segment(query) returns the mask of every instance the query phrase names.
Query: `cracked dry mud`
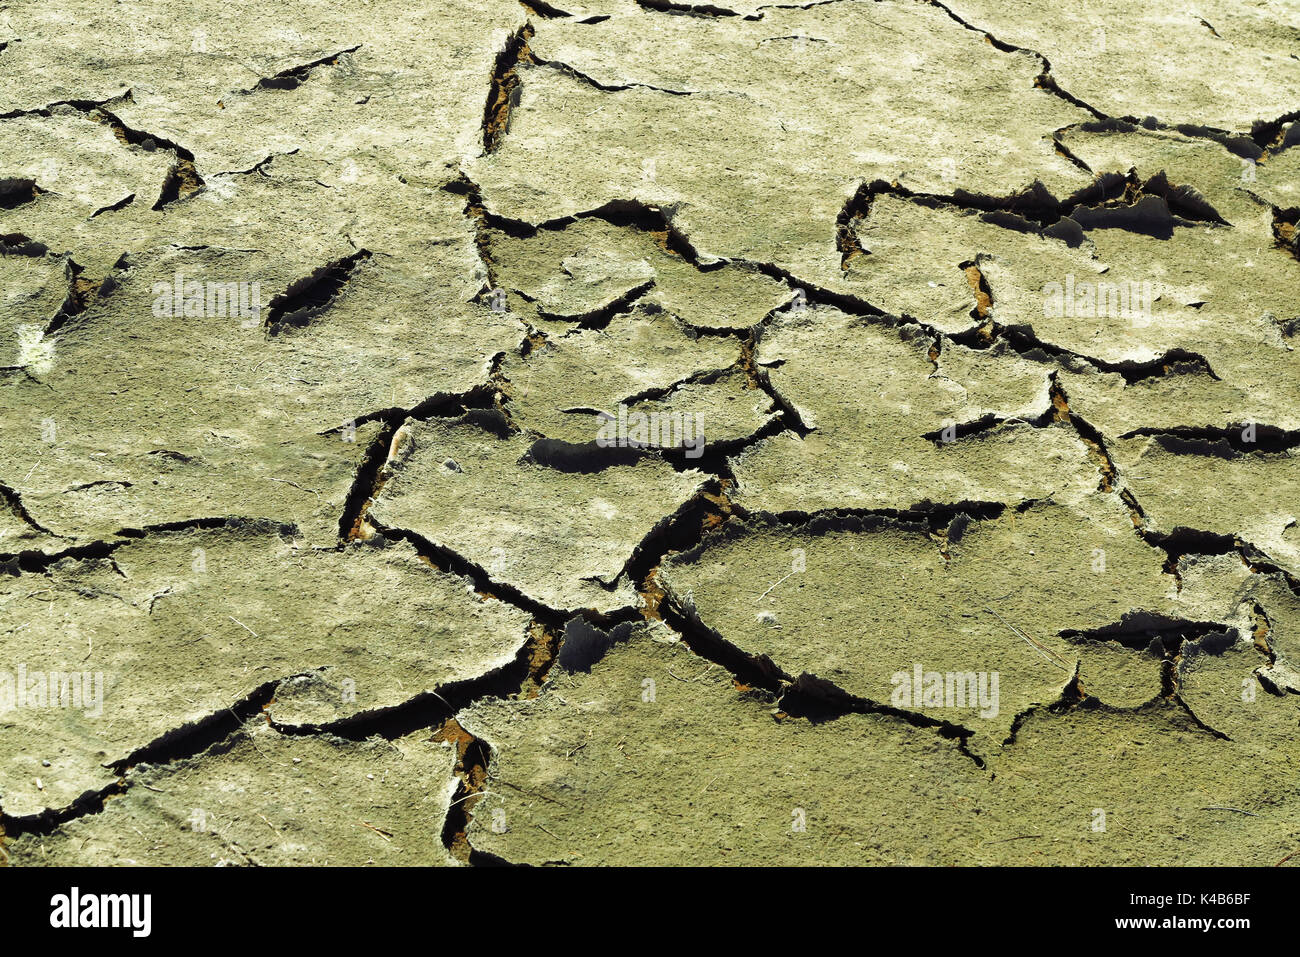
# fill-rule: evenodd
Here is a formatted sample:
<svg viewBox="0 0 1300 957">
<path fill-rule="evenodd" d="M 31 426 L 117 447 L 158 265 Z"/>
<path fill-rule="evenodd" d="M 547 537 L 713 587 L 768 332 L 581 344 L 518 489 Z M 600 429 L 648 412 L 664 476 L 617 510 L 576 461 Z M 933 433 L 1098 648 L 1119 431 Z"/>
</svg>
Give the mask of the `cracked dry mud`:
<svg viewBox="0 0 1300 957">
<path fill-rule="evenodd" d="M 797 5 L 647 0 L 185 4 L 23 0 L 0 7 L 0 636 L 0 849 L 10 864 L 1277 864 L 1300 854 L 1300 3 L 1099 1 L 1075 11 L 1041 0 L 833 0 Z"/>
</svg>

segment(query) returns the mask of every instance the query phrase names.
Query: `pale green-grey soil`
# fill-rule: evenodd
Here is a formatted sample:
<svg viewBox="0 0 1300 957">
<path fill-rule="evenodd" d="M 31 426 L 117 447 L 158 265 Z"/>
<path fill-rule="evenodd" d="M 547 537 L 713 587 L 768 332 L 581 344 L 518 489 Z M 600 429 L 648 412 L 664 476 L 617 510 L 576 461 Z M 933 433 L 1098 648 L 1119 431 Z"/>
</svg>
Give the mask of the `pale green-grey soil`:
<svg viewBox="0 0 1300 957">
<path fill-rule="evenodd" d="M 11 864 L 1300 864 L 1300 4 L 1293 0 L 1091 0 L 832 0 L 802 4 L 677 0 L 297 0 L 293 2 L 18 0 L 0 8 L 0 858 Z"/>
</svg>

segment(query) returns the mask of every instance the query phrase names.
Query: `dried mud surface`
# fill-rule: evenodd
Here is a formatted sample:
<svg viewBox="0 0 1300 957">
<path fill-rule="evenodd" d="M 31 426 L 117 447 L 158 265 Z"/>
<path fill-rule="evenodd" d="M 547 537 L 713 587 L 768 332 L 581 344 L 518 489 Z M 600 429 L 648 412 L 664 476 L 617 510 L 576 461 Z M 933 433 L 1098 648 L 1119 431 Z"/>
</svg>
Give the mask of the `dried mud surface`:
<svg viewBox="0 0 1300 957">
<path fill-rule="evenodd" d="M 1292 1 L 1059 5 L 1040 0 L 831 0 L 797 5 L 649 0 L 297 3 L 19 1 L 0 8 L 0 858 L 13 865 L 92 864 L 1300 864 L 1300 5 Z"/>
</svg>

